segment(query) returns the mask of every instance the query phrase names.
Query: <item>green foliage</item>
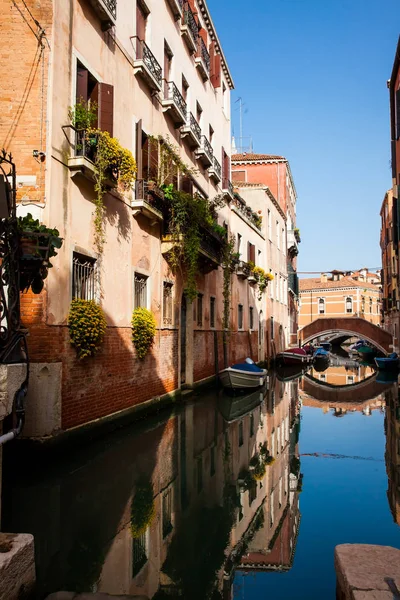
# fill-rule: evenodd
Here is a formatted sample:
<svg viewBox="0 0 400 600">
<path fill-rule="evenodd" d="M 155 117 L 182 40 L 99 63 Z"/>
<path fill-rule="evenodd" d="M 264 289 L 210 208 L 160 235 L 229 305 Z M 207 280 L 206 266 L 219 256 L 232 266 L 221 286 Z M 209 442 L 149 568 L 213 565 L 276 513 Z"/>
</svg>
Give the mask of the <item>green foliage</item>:
<svg viewBox="0 0 400 600">
<path fill-rule="evenodd" d="M 132 500 L 131 509 L 131 533 L 133 538 L 139 538 L 147 529 L 153 520 L 155 515 L 154 498 L 154 492 L 151 482 L 143 481 L 137 485 L 135 493 Z"/>
<path fill-rule="evenodd" d="M 99 350 L 102 343 L 106 329 L 106 320 L 103 312 L 101 308 L 95 301 L 91 300 L 74 299 L 71 303 L 68 319 L 68 324 L 71 344 L 75 346 L 79 360 L 93 355 Z"/>
<path fill-rule="evenodd" d="M 68 114 L 70 122 L 76 129 L 81 130 L 86 130 L 92 127 L 96 121 L 98 117 L 98 108 L 97 103 L 93 102 L 87 102 L 81 97 L 77 103 L 73 106 L 68 108 Z"/>
<path fill-rule="evenodd" d="M 156 330 L 156 322 L 153 313 L 145 308 L 137 308 L 133 311 L 132 320 L 132 340 L 136 350 L 138 358 L 143 359 L 147 354 L 153 344 Z"/>
<path fill-rule="evenodd" d="M 258 282 L 258 290 L 259 292 L 258 296 L 258 300 L 262 300 L 262 295 L 266 288 L 268 284 L 274 277 L 271 273 L 267 273 L 262 267 L 256 266 L 253 262 L 249 262 L 248 264 L 252 273 L 256 278 Z"/>
<path fill-rule="evenodd" d="M 231 273 L 236 263 L 236 258 L 241 254 L 233 252 L 235 245 L 235 239 L 233 235 L 224 243 L 223 253 L 223 296 L 224 300 L 223 319 L 223 327 L 225 330 L 229 330 L 230 320 L 231 292 Z"/>
<path fill-rule="evenodd" d="M 20 248 L 22 256 L 20 263 L 20 287 L 21 291 L 27 291 L 30 286 L 33 293 L 38 294 L 42 291 L 44 284 L 44 280 L 48 274 L 48 269 L 53 266 L 49 259 L 57 256 L 57 251 L 61 248 L 63 241 L 60 237 L 57 229 L 48 227 L 40 223 L 39 219 L 34 219 L 30 212 L 26 216 L 17 218 L 17 227 L 20 238 Z"/>
</svg>

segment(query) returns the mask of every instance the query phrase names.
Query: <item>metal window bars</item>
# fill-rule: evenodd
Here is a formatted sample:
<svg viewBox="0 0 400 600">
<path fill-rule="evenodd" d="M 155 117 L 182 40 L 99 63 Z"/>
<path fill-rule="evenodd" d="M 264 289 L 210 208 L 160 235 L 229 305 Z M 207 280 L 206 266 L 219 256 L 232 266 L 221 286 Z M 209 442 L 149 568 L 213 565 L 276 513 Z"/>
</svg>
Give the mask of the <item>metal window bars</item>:
<svg viewBox="0 0 400 600">
<path fill-rule="evenodd" d="M 78 256 L 74 255 L 73 260 L 72 297 L 76 299 L 89 300 L 96 300 L 96 260 L 88 257 Z"/>
<path fill-rule="evenodd" d="M 132 546 L 132 577 L 136 576 L 140 571 L 148 559 L 147 555 L 146 532 L 144 532 L 138 537 L 133 539 Z"/>
<path fill-rule="evenodd" d="M 165 538 L 172 530 L 172 490 L 170 487 L 164 494 L 162 500 L 162 526 L 163 538 Z"/>
<path fill-rule="evenodd" d="M 202 60 L 206 68 L 208 74 L 210 71 L 210 56 L 205 43 L 203 39 L 199 36 L 198 43 L 198 55 Z"/>
<path fill-rule="evenodd" d="M 163 293 L 163 321 L 164 325 L 172 325 L 172 284 L 168 282 L 164 282 Z"/>
<path fill-rule="evenodd" d="M 117 0 L 102 0 L 103 3 L 108 10 L 110 12 L 114 19 L 116 19 L 117 9 Z"/>
<path fill-rule="evenodd" d="M 200 143 L 201 137 L 201 129 L 197 121 L 192 113 L 190 111 L 189 116 L 189 124 L 190 128 L 197 139 Z"/>
<path fill-rule="evenodd" d="M 222 173 L 222 169 L 220 164 L 216 158 L 215 156 L 213 159 L 213 168 L 219 179 L 221 179 Z"/>
<path fill-rule="evenodd" d="M 142 275 L 135 272 L 134 282 L 135 288 L 134 292 L 135 308 L 143 307 L 146 308 L 147 306 L 147 276 Z"/>
</svg>

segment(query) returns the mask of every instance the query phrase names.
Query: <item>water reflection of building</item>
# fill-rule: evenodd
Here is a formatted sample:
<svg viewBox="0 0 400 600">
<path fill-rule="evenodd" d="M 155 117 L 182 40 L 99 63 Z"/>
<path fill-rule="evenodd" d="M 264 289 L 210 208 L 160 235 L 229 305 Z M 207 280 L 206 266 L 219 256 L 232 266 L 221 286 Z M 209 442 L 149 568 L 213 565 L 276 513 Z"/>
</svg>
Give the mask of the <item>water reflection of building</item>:
<svg viewBox="0 0 400 600">
<path fill-rule="evenodd" d="M 386 445 L 385 459 L 388 478 L 388 488 L 387 495 L 391 511 L 395 522 L 400 526 L 400 408 L 399 389 L 396 383 L 386 393 L 386 406 L 387 404 L 385 419 Z"/>
<path fill-rule="evenodd" d="M 358 364 L 359 365 L 351 364 L 342 364 L 344 365 L 331 366 L 323 372 L 319 372 L 314 367 L 310 371 L 310 375 L 323 382 L 325 382 L 336 386 L 349 385 L 362 381 L 373 375 L 375 371 L 371 366 Z"/>
<path fill-rule="evenodd" d="M 140 434 L 132 431 L 119 432 L 106 444 L 100 442 L 59 464 L 55 475 L 41 463 L 41 471 L 28 473 L 14 482 L 9 481 L 5 489 L 4 524 L 8 530 L 30 532 L 35 535 L 39 595 L 43 595 L 61 589 L 139 595 L 158 600 L 166 596 L 203 600 L 215 592 L 215 599 L 232 593 L 230 584 L 235 567 L 244 568 L 246 563 L 241 561 L 245 543 L 249 543 L 245 562 L 256 549 L 268 555 L 271 568 L 288 568 L 293 554 L 299 521 L 298 492 L 300 472 L 297 445 L 299 418 L 296 381 L 285 385 L 273 377 L 265 399 L 259 391 L 240 399 L 209 399 L 186 404 L 179 413 L 155 422 Z"/>
</svg>

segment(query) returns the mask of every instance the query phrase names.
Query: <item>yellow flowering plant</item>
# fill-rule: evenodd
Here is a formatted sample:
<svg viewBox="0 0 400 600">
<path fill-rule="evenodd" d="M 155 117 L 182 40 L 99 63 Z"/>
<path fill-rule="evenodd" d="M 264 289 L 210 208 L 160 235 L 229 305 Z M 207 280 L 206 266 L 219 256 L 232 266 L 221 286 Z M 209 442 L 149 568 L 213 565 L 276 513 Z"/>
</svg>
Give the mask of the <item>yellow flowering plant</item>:
<svg viewBox="0 0 400 600">
<path fill-rule="evenodd" d="M 144 359 L 153 344 L 156 330 L 156 322 L 153 313 L 147 309 L 141 307 L 134 309 L 132 317 L 132 340 L 136 350 L 139 359 Z"/>
<path fill-rule="evenodd" d="M 91 300 L 74 299 L 71 303 L 68 319 L 68 324 L 71 344 L 74 345 L 79 359 L 83 359 L 93 355 L 99 350 L 103 340 L 107 325 L 105 317 L 102 309 L 95 301 Z"/>
</svg>

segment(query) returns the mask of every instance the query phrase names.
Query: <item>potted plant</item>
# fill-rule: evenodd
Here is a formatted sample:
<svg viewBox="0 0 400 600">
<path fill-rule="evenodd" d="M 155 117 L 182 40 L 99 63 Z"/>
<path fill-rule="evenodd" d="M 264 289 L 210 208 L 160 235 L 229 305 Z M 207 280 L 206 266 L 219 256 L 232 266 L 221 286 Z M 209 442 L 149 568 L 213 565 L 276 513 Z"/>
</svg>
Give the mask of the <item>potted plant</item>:
<svg viewBox="0 0 400 600">
<path fill-rule="evenodd" d="M 41 293 L 44 284 L 43 281 L 48 275 L 48 269 L 53 267 L 50 259 L 56 256 L 58 251 L 62 245 L 62 240 L 57 229 L 52 229 L 40 223 L 38 219 L 34 219 L 30 212 L 26 216 L 18 218 L 17 225 L 19 236 L 20 260 L 20 291 L 27 291 L 30 287 L 35 294 Z"/>
</svg>

